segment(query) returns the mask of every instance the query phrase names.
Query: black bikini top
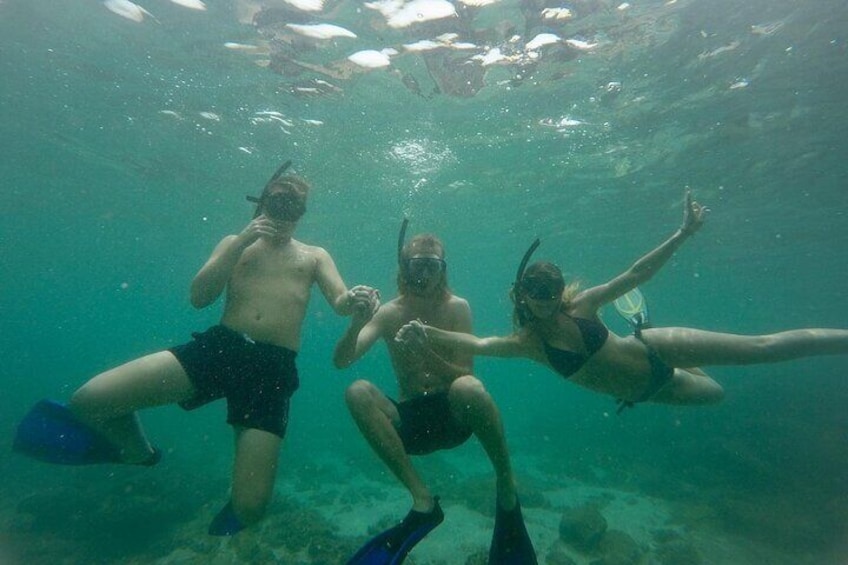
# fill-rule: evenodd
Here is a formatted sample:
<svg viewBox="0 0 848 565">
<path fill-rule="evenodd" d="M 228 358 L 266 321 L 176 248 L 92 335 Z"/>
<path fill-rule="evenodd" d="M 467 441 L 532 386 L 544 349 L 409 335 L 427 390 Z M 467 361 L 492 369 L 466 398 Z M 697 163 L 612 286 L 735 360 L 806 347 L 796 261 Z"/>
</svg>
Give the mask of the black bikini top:
<svg viewBox="0 0 848 565">
<path fill-rule="evenodd" d="M 605 343 L 609 335 L 608 329 L 600 322 L 596 320 L 576 317 L 572 317 L 580 332 L 587 354 L 555 348 L 543 340 L 544 350 L 549 363 L 563 378 L 569 378 L 581 368 Z"/>
</svg>

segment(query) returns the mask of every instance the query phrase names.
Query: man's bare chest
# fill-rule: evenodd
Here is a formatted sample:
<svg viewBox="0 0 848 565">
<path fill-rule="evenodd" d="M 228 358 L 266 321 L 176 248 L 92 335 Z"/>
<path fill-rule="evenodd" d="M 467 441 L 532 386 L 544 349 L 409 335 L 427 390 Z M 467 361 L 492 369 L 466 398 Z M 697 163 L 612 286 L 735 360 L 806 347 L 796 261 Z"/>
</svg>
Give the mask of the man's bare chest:
<svg viewBox="0 0 848 565">
<path fill-rule="evenodd" d="M 293 251 L 291 252 L 255 252 L 242 257 L 234 272 L 234 276 L 242 279 L 253 280 L 279 280 L 298 281 L 311 280 L 314 269 L 313 261 L 305 254 Z"/>
</svg>

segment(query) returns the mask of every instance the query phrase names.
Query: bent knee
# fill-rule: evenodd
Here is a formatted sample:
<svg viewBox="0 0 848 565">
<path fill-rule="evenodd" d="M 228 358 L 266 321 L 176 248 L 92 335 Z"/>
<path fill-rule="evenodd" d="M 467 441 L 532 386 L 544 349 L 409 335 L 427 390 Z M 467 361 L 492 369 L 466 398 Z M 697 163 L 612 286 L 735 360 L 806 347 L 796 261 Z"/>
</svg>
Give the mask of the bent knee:
<svg viewBox="0 0 848 565">
<path fill-rule="evenodd" d="M 724 397 L 724 390 L 719 383 L 699 369 L 676 369 L 673 381 L 658 391 L 650 400 L 661 404 L 684 405 L 694 406 L 699 405 L 711 405 L 720 403 Z"/>
<path fill-rule="evenodd" d="M 701 371 L 700 373 L 694 373 L 692 391 L 693 403 L 700 405 L 712 405 L 720 403 L 724 398 L 725 392 L 722 386 L 712 378 Z"/>
<path fill-rule="evenodd" d="M 707 405 L 718 404 L 724 400 L 725 394 L 723 387 L 713 380 L 702 396 L 702 404 Z"/>
<path fill-rule="evenodd" d="M 674 398 L 671 402 L 677 404 L 700 405 L 714 405 L 719 403 L 724 399 L 725 393 L 723 387 L 708 377 L 700 377 L 696 386 L 689 386 L 682 390 L 675 391 Z"/>
<path fill-rule="evenodd" d="M 465 375 L 454 380 L 451 384 L 449 391 L 449 399 L 453 402 L 459 402 L 465 404 L 477 404 L 490 401 L 491 397 L 481 381 L 475 377 L 470 375 Z"/>
<path fill-rule="evenodd" d="M 373 384 L 368 381 L 363 379 L 358 379 L 348 386 L 345 392 L 345 400 L 347 405 L 351 410 L 371 405 L 373 401 L 376 388 Z"/>
</svg>

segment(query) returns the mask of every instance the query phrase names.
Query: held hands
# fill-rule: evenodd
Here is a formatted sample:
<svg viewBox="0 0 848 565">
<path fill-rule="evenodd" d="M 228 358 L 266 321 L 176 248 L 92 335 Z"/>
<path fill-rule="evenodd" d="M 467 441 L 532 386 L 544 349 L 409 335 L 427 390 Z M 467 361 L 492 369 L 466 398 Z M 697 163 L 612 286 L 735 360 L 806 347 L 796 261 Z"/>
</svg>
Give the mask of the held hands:
<svg viewBox="0 0 848 565">
<path fill-rule="evenodd" d="M 402 344 L 410 353 L 422 354 L 430 350 L 430 346 L 428 337 L 426 333 L 426 326 L 419 320 L 412 320 L 401 327 L 396 334 L 394 339 L 396 343 Z"/>
<path fill-rule="evenodd" d="M 356 285 L 347 292 L 346 299 L 349 310 L 352 314 L 352 323 L 362 326 L 369 321 L 381 306 L 379 290 L 363 285 Z"/>
<path fill-rule="evenodd" d="M 710 209 L 700 204 L 692 199 L 692 190 L 687 188 L 685 193 L 684 216 L 680 231 L 685 235 L 692 235 L 698 231 L 703 225 L 710 210 Z"/>
</svg>

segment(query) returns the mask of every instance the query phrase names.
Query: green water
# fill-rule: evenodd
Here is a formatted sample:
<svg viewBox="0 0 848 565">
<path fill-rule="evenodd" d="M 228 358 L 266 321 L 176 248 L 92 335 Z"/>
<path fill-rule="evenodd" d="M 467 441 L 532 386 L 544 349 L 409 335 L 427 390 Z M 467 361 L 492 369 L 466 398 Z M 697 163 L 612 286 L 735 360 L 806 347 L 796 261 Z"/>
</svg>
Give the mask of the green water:
<svg viewBox="0 0 848 565">
<path fill-rule="evenodd" d="M 683 186 L 712 209 L 707 226 L 644 288 L 655 323 L 753 334 L 800 326 L 847 326 L 848 209 L 845 90 L 848 85 L 848 6 L 844 1 L 690 0 L 633 2 L 627 10 L 601 0 L 574 1 L 571 21 L 541 21 L 539 11 L 558 5 L 509 0 L 479 9 L 458 8 L 459 16 L 393 31 L 378 13 L 350 0 L 328 3 L 324 11 L 306 16 L 280 2 L 250 23 L 240 23 L 235 3 L 210 1 L 202 13 L 159 0 L 142 3 L 155 17 L 136 24 L 94 1 L 1 0 L 0 13 L 0 122 L 2 193 L 0 212 L 0 350 L 5 391 L 0 397 L 0 447 L 8 454 L 15 423 L 33 402 L 45 396 L 63 399 L 94 373 L 133 357 L 185 341 L 190 332 L 216 322 L 220 305 L 198 312 L 188 305 L 188 283 L 222 235 L 239 231 L 253 213 L 243 196 L 255 193 L 285 158 L 315 187 L 297 237 L 329 249 L 348 284 L 369 283 L 394 296 L 396 230 L 405 214 L 413 231 L 433 231 L 446 242 L 452 288 L 471 302 L 478 334 L 506 333 L 510 328 L 507 291 L 520 255 L 535 236 L 543 239 L 538 255 L 588 283 L 605 282 L 670 234 L 679 223 Z M 759 548 L 775 563 L 844 563 L 848 558 L 848 393 L 845 357 L 712 371 L 728 392 L 723 405 L 706 409 L 643 406 L 615 418 L 613 400 L 588 393 L 525 361 L 478 360 L 476 370 L 500 405 L 528 507 L 551 508 L 550 493 L 573 481 L 667 501 L 679 510 L 674 526 L 686 530 L 706 563 L 749 563 L 715 549 L 733 543 Z M 11 455 L 0 456 L 0 563 L 176 562 L 181 550 L 198 562 L 266 562 L 316 536 L 345 550 L 362 540 L 331 534 L 337 500 L 368 501 L 362 480 L 395 486 L 360 438 L 342 402 L 346 384 L 362 376 L 394 391 L 388 359 L 381 346 L 347 372 L 333 370 L 330 351 L 346 324 L 314 296 L 299 362 L 302 377 L 280 466 L 277 499 L 264 529 L 218 547 L 205 537 L 205 525 L 227 496 L 232 442 L 221 405 L 189 414 L 169 407 L 143 413 L 144 424 L 167 458 L 156 470 L 50 468 Z M 422 462 L 425 478 L 448 499 L 492 478 L 481 450 L 465 448 Z M 523 44 L 542 31 L 599 44 L 592 51 L 549 45 L 533 64 L 486 66 L 464 61 L 517 35 Z M 359 35 L 313 46 L 279 33 L 286 23 L 335 23 Z M 339 62 L 356 50 L 398 48 L 390 67 L 341 76 Z M 418 54 L 403 51 L 401 45 L 452 31 L 478 48 Z M 327 495 L 321 521 L 302 497 L 339 483 L 335 499 Z M 327 94 L 304 97 L 291 92 L 317 78 L 334 85 Z M 226 41 L 261 46 L 268 54 L 250 54 L 226 48 Z M 297 563 L 333 563 L 332 552 L 314 552 Z M 256 121 L 267 111 L 279 112 L 287 123 Z M 604 318 L 618 334 L 628 329 L 609 311 Z M 655 546 L 648 546 L 645 559 L 658 559 Z M 442 563 L 423 554 L 414 563 Z M 580 124 L 552 128 L 566 118 Z M 398 492 L 398 513 L 408 503 Z"/>
</svg>

